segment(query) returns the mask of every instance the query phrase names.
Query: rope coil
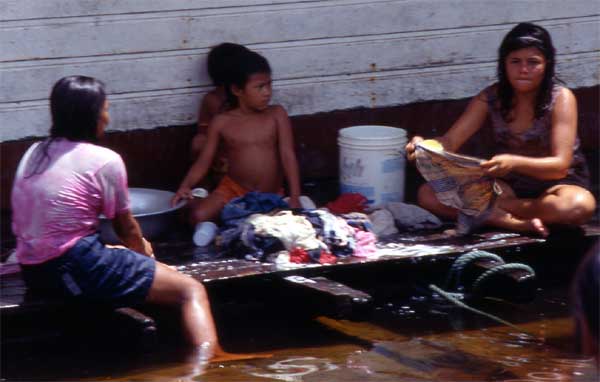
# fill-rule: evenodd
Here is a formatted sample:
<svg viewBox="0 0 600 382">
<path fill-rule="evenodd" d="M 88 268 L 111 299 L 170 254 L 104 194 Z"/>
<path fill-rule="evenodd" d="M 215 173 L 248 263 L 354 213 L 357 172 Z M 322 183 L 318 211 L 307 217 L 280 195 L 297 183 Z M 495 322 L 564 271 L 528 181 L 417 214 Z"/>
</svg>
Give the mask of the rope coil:
<svg viewBox="0 0 600 382">
<path fill-rule="evenodd" d="M 473 251 L 463 254 L 455 260 L 450 269 L 445 283 L 446 289 L 458 289 L 461 285 L 462 272 L 469 264 L 477 260 L 486 259 L 495 261 L 502 265 L 506 263 L 504 261 L 500 256 L 486 251 L 478 250 L 473 250 Z"/>
<path fill-rule="evenodd" d="M 522 270 L 527 272 L 528 274 L 525 278 L 530 278 L 535 277 L 535 271 L 529 266 L 525 264 L 517 263 L 512 263 L 506 264 L 499 265 L 493 268 L 488 270 L 482 274 L 476 279 L 472 285 L 472 294 L 477 295 L 481 292 L 481 288 L 485 281 L 498 274 L 502 274 L 511 272 L 515 270 Z"/>
</svg>

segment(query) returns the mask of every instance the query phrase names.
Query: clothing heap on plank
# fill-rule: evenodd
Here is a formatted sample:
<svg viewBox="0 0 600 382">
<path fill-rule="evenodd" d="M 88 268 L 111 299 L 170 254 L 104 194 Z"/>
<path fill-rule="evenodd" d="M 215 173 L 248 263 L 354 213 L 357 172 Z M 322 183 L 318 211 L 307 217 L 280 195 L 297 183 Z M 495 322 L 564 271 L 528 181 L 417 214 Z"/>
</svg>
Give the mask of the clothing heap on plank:
<svg viewBox="0 0 600 382">
<path fill-rule="evenodd" d="M 350 256 L 368 257 L 376 254 L 376 237 L 372 230 L 371 222 L 365 214 L 356 212 L 337 215 L 333 214 L 326 209 L 291 209 L 279 195 L 267 193 L 251 192 L 244 196 L 233 200 L 224 207 L 221 215 L 222 227 L 219 233 L 217 244 L 221 255 L 243 258 L 250 260 L 269 261 L 271 255 L 285 251 L 289 256 L 289 261 L 296 263 L 315 263 L 328 264 L 335 263 L 338 258 Z"/>
</svg>

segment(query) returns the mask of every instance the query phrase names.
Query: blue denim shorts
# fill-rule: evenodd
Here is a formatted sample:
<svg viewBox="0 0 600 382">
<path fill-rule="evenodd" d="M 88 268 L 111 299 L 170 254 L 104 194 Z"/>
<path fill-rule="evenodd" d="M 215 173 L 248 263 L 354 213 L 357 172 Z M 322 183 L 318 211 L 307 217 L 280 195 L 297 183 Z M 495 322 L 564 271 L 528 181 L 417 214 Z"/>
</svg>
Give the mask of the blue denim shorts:
<svg viewBox="0 0 600 382">
<path fill-rule="evenodd" d="M 80 239 L 75 245 L 59 257 L 38 265 L 21 265 L 24 280 L 31 293 L 55 297 L 71 298 L 83 302 L 101 303 L 116 307 L 133 306 L 143 303 L 147 296 L 154 278 L 156 266 L 154 259 L 124 248 L 109 248 L 100 242 L 98 233 Z"/>
</svg>

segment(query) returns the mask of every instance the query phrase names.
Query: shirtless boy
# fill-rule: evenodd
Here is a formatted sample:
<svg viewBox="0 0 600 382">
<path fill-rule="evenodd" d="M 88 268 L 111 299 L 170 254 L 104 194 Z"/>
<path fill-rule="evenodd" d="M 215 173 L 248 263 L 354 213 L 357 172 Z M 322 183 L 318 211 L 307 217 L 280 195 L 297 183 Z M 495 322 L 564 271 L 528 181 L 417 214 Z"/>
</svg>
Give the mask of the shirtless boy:
<svg viewBox="0 0 600 382">
<path fill-rule="evenodd" d="M 217 188 L 206 198 L 199 201 L 191 201 L 191 221 L 195 225 L 201 222 L 215 220 L 222 209 L 231 199 L 242 196 L 251 191 L 282 193 L 284 176 L 287 182 L 290 194 L 289 205 L 293 208 L 300 208 L 300 186 L 299 173 L 290 121 L 284 108 L 278 105 L 269 105 L 272 94 L 271 68 L 265 58 L 253 51 L 249 51 L 240 56 L 240 62 L 232 72 L 226 90 L 231 109 L 214 117 L 209 125 L 206 146 L 183 180 L 173 199 L 173 204 L 182 199 L 192 199 L 191 188 L 204 178 L 207 173 L 220 144 L 224 147 L 229 166 L 227 175 L 223 178 Z"/>
</svg>

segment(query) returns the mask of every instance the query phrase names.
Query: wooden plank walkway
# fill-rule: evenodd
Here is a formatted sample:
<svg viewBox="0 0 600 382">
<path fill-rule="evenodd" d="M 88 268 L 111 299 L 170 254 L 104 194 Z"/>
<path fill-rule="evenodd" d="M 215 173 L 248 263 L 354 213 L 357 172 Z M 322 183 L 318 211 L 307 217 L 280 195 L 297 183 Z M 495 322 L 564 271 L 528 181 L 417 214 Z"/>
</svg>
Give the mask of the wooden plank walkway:
<svg viewBox="0 0 600 382">
<path fill-rule="evenodd" d="M 206 284 L 230 282 L 227 280 L 269 276 L 284 277 L 294 275 L 309 277 L 318 276 L 330 270 L 358 268 L 367 264 L 380 265 L 395 263 L 414 263 L 423 259 L 442 258 L 452 258 L 472 250 L 490 250 L 521 246 L 529 246 L 546 242 L 546 239 L 505 232 L 492 231 L 466 237 L 454 238 L 440 233 L 418 234 L 403 233 L 385 237 L 377 243 L 379 255 L 373 258 L 364 258 L 352 257 L 342 258 L 335 264 L 326 265 L 316 264 L 305 264 L 301 265 L 269 263 L 239 259 L 223 259 L 209 260 L 211 254 L 204 249 L 193 246 L 190 242 L 180 241 L 173 241 L 155 244 L 155 252 L 158 259 L 174 266 L 182 272 Z M 0 313 L 5 314 L 34 311 L 55 307 L 61 303 L 28 295 L 21 275 L 17 274 L 0 276 Z M 583 232 L 586 237 L 600 236 L 600 224 L 583 226 Z"/>
</svg>

